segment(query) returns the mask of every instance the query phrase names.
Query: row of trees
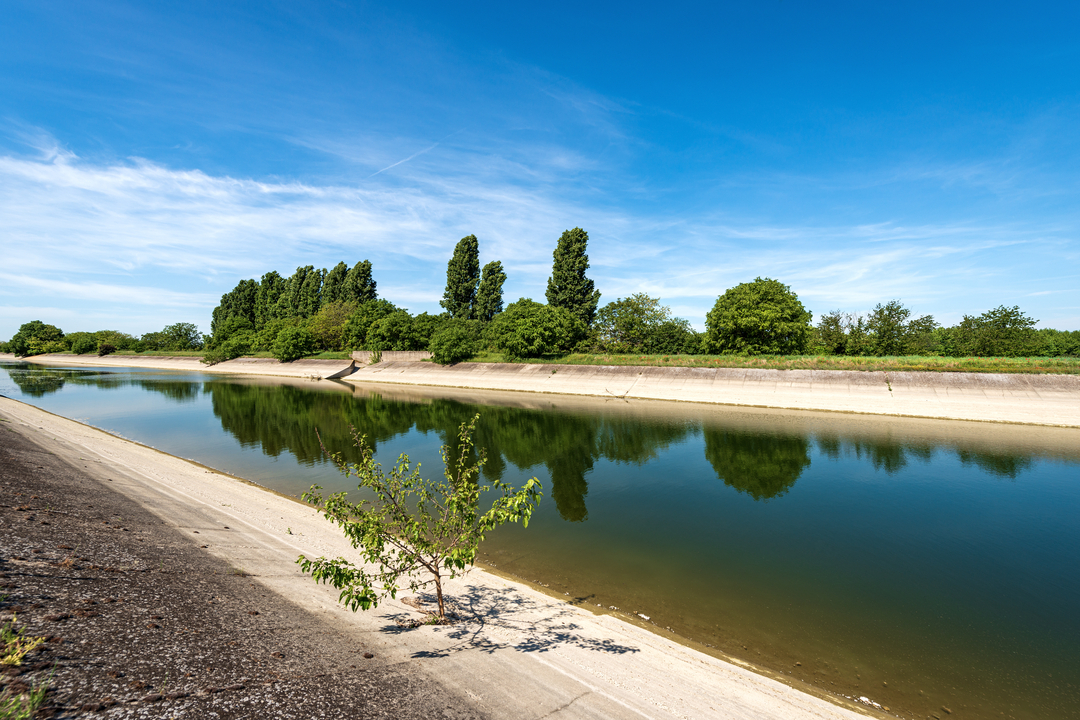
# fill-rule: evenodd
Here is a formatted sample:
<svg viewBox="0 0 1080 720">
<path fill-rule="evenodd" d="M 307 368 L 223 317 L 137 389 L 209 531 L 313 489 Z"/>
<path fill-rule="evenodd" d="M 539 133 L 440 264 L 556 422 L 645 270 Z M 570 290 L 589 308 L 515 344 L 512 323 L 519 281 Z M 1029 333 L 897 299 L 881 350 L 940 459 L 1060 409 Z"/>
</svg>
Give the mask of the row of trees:
<svg viewBox="0 0 1080 720">
<path fill-rule="evenodd" d="M 68 352 L 78 354 L 96 353 L 103 356 L 117 351 L 190 351 L 201 350 L 204 346 L 204 340 L 196 325 L 189 323 L 177 323 L 167 326 L 160 331 L 147 333 L 140 337 L 113 330 L 103 330 L 92 332 L 75 332 L 66 334 L 56 326 L 37 320 L 22 324 L 10 341 L 0 343 L 0 351 L 13 353 L 20 356 L 26 356 L 57 352 Z"/>
<path fill-rule="evenodd" d="M 832 311 L 822 316 L 816 325 L 811 325 L 812 317 L 789 287 L 775 280 L 759 278 L 726 291 L 706 318 L 707 331 L 701 344 L 704 353 L 877 356 L 928 355 L 955 357 L 977 356 L 1016 357 L 1041 356 L 1080 356 L 1080 331 L 1066 332 L 1049 329 L 1035 330 L 1036 321 L 1016 307 L 1001 306 L 977 316 L 966 315 L 958 325 L 949 327 L 940 326 L 931 315 L 916 317 L 898 299 L 877 305 L 866 315 Z"/>
<path fill-rule="evenodd" d="M 487 350 L 518 359 L 578 352 L 653 354 L 758 354 L 1006 356 L 1080 356 L 1080 331 L 1035 330 L 1036 321 L 1014 307 L 999 307 L 977 316 L 967 316 L 955 327 L 941 327 L 931 315 L 916 317 L 897 299 L 878 305 L 866 315 L 831 311 L 816 322 L 789 287 L 774 279 L 759 278 L 726 290 L 706 317 L 706 332 L 696 332 L 685 319 L 677 318 L 659 300 L 642 292 L 599 306 L 600 294 L 589 277 L 588 234 L 580 228 L 564 231 L 556 246 L 544 304 L 525 297 L 504 307 L 503 287 L 507 277 L 501 262 L 491 261 L 481 267 L 476 235 L 462 237 L 449 260 L 441 314 L 412 314 L 378 295 L 370 261 L 339 263 L 329 271 L 305 265 L 286 278 L 275 271 L 238 283 L 213 310 L 210 336 L 203 338 L 193 324 L 179 323 L 138 338 L 111 331 L 65 335 L 56 327 L 37 321 L 25 325 L 3 348 L 20 355 L 62 351 L 189 350 L 205 348 L 204 361 L 212 363 L 263 350 L 286 362 L 321 351 L 370 350 L 430 350 L 436 362 L 453 363 Z"/>
</svg>

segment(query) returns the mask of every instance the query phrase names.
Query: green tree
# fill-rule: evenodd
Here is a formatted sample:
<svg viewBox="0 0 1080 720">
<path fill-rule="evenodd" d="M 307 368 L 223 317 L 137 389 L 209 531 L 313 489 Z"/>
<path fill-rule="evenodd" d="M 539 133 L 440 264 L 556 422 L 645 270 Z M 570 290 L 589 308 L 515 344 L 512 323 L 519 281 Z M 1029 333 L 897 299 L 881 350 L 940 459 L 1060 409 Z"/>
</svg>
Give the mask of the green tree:
<svg viewBox="0 0 1080 720">
<path fill-rule="evenodd" d="M 444 365 L 454 364 L 464 361 L 476 354 L 478 350 L 478 333 L 471 331 L 466 322 L 452 321 L 444 326 L 431 337 L 429 347 L 434 362 Z"/>
<path fill-rule="evenodd" d="M 372 324 L 367 335 L 366 346 L 370 349 L 401 351 L 414 351 L 427 350 L 429 343 L 429 339 L 421 334 L 421 329 L 414 323 L 414 319 L 406 310 L 397 310 Z"/>
<path fill-rule="evenodd" d="M 382 298 L 361 303 L 350 316 L 344 328 L 344 336 L 345 346 L 350 349 L 374 349 L 369 347 L 368 336 L 371 328 L 376 322 L 398 310 L 392 303 Z"/>
<path fill-rule="evenodd" d="M 653 334 L 659 326 L 672 319 L 669 307 L 660 305 L 660 300 L 643 293 L 636 293 L 624 299 L 620 298 L 606 305 L 597 313 L 594 325 L 602 351 L 618 353 L 635 353 L 646 352 Z"/>
<path fill-rule="evenodd" d="M 344 295 L 342 299 L 346 301 L 354 301 L 361 304 L 377 299 L 377 284 L 372 275 L 372 263 L 368 260 L 357 262 L 346 276 L 343 289 Z"/>
<path fill-rule="evenodd" d="M 474 318 L 483 321 L 490 321 L 498 314 L 503 311 L 503 285 L 507 277 L 500 261 L 492 261 L 483 266 L 478 292 L 476 296 Z"/>
<path fill-rule="evenodd" d="M 795 293 L 777 280 L 758 277 L 753 282 L 741 284 L 726 291 L 707 315 L 707 352 L 727 354 L 797 354 L 805 351 L 808 339 L 812 314 L 805 309 Z"/>
<path fill-rule="evenodd" d="M 977 317 L 966 316 L 956 329 L 956 342 L 961 355 L 1020 357 L 1032 355 L 1038 346 L 1037 337 L 1034 326 L 1038 321 L 1026 315 L 1016 306 L 1010 307 L 1000 306 Z"/>
<path fill-rule="evenodd" d="M 510 305 L 491 322 L 486 332 L 486 338 L 491 345 L 513 359 L 530 358 L 569 353 L 586 332 L 585 324 L 568 309 L 538 303 L 530 299 L 523 298 Z"/>
<path fill-rule="evenodd" d="M 845 317 L 840 310 L 835 310 L 821 316 L 815 330 L 815 337 L 817 352 L 821 352 L 827 355 L 834 355 L 841 356 L 845 354 L 847 342 L 847 334 L 845 328 Z"/>
<path fill-rule="evenodd" d="M 255 326 L 260 333 L 270 321 L 278 318 L 283 306 L 279 304 L 279 300 L 287 288 L 287 282 L 277 271 L 271 271 L 262 276 L 256 295 L 255 310 Z"/>
<path fill-rule="evenodd" d="M 357 307 L 355 303 L 334 302 L 323 305 L 321 309 L 307 321 L 306 326 L 313 339 L 316 347 L 324 350 L 339 351 L 344 349 L 345 341 L 345 327 L 348 320 Z"/>
<path fill-rule="evenodd" d="M 305 573 L 340 590 L 339 600 L 355 610 L 374 608 L 383 597 L 395 597 L 403 582 L 415 593 L 419 588 L 434 585 L 440 621 L 446 617 L 442 579 L 452 579 L 472 566 L 486 533 L 508 522 L 520 522 L 526 526 L 542 495 L 540 482 L 534 477 L 518 490 L 498 480 L 480 484 L 479 477 L 486 458 L 482 450 L 474 463 L 470 459 L 477 416 L 461 425 L 454 463 L 447 445 L 441 449 L 445 466 L 444 481 L 425 481 L 403 453 L 387 477 L 362 435 L 355 440 L 363 459 L 356 463 L 347 463 L 340 454 L 330 455 L 344 476 L 357 478 L 360 489 L 374 493 L 375 500 L 348 503 L 345 491 L 323 497 L 320 486 L 313 486 L 302 497 L 340 527 L 361 558 L 359 566 L 342 557 L 309 559 L 301 554 L 297 561 Z M 492 489 L 498 494 L 489 510 L 480 513 L 481 496 Z"/>
<path fill-rule="evenodd" d="M 324 281 L 322 293 L 322 305 L 325 306 L 334 303 L 343 302 L 347 302 L 345 295 L 345 283 L 349 269 L 347 265 L 343 262 L 339 262 L 326 276 Z"/>
<path fill-rule="evenodd" d="M 314 352 L 315 344 L 306 327 L 301 324 L 283 329 L 276 338 L 272 351 L 275 358 L 282 362 L 292 362 Z"/>
<path fill-rule="evenodd" d="M 256 322 L 256 304 L 259 291 L 259 283 L 250 279 L 240 281 L 234 289 L 222 296 L 219 305 L 212 311 L 211 334 L 216 340 L 220 326 L 232 316 L 239 316 L 245 318 L 254 326 Z"/>
<path fill-rule="evenodd" d="M 197 326 L 191 323 L 181 323 L 166 326 L 160 333 L 162 341 L 163 350 L 184 351 L 201 349 L 204 344 L 203 336 L 198 330 Z"/>
<path fill-rule="evenodd" d="M 912 312 L 898 300 L 892 300 L 884 305 L 878 303 L 871 312 L 867 320 L 868 328 L 872 338 L 873 353 L 878 356 L 892 356 L 899 355 L 905 347 L 906 341 L 907 321 Z"/>
<path fill-rule="evenodd" d="M 551 307 L 566 308 L 576 316 L 587 326 L 591 325 L 595 317 L 600 296 L 600 292 L 594 289 L 594 282 L 584 274 L 590 265 L 587 250 L 588 235 L 582 228 L 576 228 L 563 232 L 553 254 L 553 269 L 547 285 L 546 298 Z"/>
<path fill-rule="evenodd" d="M 39 320 L 35 320 L 22 324 L 10 341 L 11 352 L 19 356 L 35 355 L 67 349 L 61 342 L 64 337 L 63 331 L 59 328 Z M 59 347 L 61 350 L 53 350 L 52 347 Z"/>
<path fill-rule="evenodd" d="M 480 271 L 478 251 L 478 241 L 475 235 L 470 235 L 461 239 L 457 244 L 447 267 L 447 280 L 443 298 L 439 303 L 455 319 L 473 319 L 476 311 L 477 287 L 480 280 Z"/>
<path fill-rule="evenodd" d="M 327 271 L 323 269 L 318 270 L 312 270 L 306 274 L 300 290 L 297 309 L 299 317 L 308 318 L 314 315 L 320 308 L 322 304 L 322 291 L 323 281 Z"/>
</svg>

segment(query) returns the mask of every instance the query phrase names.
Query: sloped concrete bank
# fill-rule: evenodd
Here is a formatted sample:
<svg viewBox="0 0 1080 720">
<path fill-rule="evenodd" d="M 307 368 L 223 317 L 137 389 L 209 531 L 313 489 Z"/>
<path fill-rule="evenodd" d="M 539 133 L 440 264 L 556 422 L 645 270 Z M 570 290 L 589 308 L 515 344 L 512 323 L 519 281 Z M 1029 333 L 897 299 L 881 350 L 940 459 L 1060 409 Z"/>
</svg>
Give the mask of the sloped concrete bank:
<svg viewBox="0 0 1080 720">
<path fill-rule="evenodd" d="M 337 603 L 337 592 L 304 576 L 294 562 L 298 554 L 355 557 L 344 535 L 311 508 L 251 484 L 6 398 L 0 398 L 0 435 L 16 432 L 62 462 L 70 463 L 85 480 L 81 501 L 98 505 L 106 487 L 151 512 L 185 549 L 244 571 L 244 586 L 279 596 L 297 609 L 292 622 L 347 651 L 369 649 L 382 666 L 405 672 L 411 666 L 470 703 L 476 715 L 496 718 L 669 719 L 701 718 L 851 720 L 866 716 L 889 717 L 863 701 L 844 698 L 787 678 L 695 650 L 645 623 L 636 623 L 591 606 L 584 598 L 556 597 L 478 569 L 446 585 L 446 592 L 465 621 L 450 627 L 421 626 L 406 632 L 400 624 L 418 617 L 413 606 L 398 598 L 367 612 L 352 613 Z M 283 716 L 297 716 L 288 694 L 271 694 Z M 146 572 L 141 582 L 154 585 L 161 576 Z M 154 658 L 137 658 L 149 666 Z"/>
<path fill-rule="evenodd" d="M 105 355 L 101 357 L 93 355 L 53 354 L 21 358 L 8 354 L 0 354 L 0 359 L 28 362 L 45 365 L 74 365 L 160 369 L 203 372 L 221 374 L 263 375 L 315 379 L 330 379 L 345 376 L 355 371 L 356 363 L 352 360 L 303 359 L 286 364 L 272 358 L 239 358 L 212 365 L 203 364 L 198 357 L 182 356 Z"/>
<path fill-rule="evenodd" d="M 305 379 L 339 379 L 358 384 L 385 384 L 591 396 L 622 400 L 647 399 L 755 407 L 1026 424 L 1080 428 L 1080 376 L 1075 375 L 793 370 L 667 367 L 602 366 L 494 363 L 466 363 L 450 366 L 393 357 L 407 353 L 384 353 L 382 362 L 370 365 L 355 360 L 301 360 L 286 364 L 270 358 L 240 358 L 207 367 L 195 357 L 48 355 L 24 359 L 38 364 L 152 368 L 225 374 L 287 377 Z M 0 355 L 0 359 L 17 360 L 13 355 Z"/>
<path fill-rule="evenodd" d="M 358 366 L 356 372 L 342 378 L 351 383 L 384 383 L 595 396 L 622 399 L 649 399 L 787 409 L 813 410 L 933 418 L 1080 427 L 1080 376 L 1054 375 L 908 372 L 903 373 L 801 370 L 470 363 L 446 366 L 422 362 L 384 361 L 375 365 Z"/>
</svg>

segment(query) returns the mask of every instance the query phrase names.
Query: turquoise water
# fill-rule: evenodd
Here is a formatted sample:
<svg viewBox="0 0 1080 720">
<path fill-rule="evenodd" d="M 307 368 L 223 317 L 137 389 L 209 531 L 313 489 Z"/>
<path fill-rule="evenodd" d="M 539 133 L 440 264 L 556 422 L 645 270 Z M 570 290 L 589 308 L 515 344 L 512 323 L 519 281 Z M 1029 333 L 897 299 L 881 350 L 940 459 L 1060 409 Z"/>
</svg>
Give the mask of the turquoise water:
<svg viewBox="0 0 1080 720">
<path fill-rule="evenodd" d="M 371 438 L 384 464 L 405 451 L 431 474 L 441 473 L 438 447 L 452 440 L 460 423 L 480 412 L 477 442 L 490 456 L 484 474 L 513 483 L 539 476 L 546 496 L 528 529 L 504 527 L 483 546 L 485 563 L 592 604 L 650 616 L 653 622 L 686 638 L 842 695 L 867 697 L 906 717 L 939 716 L 985 718 L 1080 717 L 1080 432 L 1059 429 L 503 393 L 479 395 L 453 390 L 354 387 L 344 383 L 259 380 L 145 370 L 52 368 L 5 365 L 0 373 L 0 393 L 294 495 L 316 482 L 332 490 L 349 488 L 321 456 L 315 429 L 331 449 L 348 449 L 351 425 Z"/>
</svg>

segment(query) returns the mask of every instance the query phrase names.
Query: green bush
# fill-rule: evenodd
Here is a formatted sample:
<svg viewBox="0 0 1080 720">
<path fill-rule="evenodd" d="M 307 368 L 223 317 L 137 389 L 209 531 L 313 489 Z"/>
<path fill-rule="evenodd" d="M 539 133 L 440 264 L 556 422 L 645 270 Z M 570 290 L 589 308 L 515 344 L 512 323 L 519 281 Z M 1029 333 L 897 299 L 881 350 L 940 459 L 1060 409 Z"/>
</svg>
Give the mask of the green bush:
<svg viewBox="0 0 1080 720">
<path fill-rule="evenodd" d="M 704 350 L 711 354 L 800 354 L 805 352 L 809 339 L 812 314 L 806 310 L 794 292 L 777 280 L 757 277 L 753 282 L 743 283 L 726 291 L 718 300 L 706 318 L 707 331 Z"/>
<path fill-rule="evenodd" d="M 530 358 L 569 353 L 586 335 L 586 326 L 576 315 L 566 308 L 558 308 L 536 302 L 530 299 L 523 298 L 510 305 L 489 324 L 485 336 L 492 347 L 503 352 L 511 359 Z"/>
<path fill-rule="evenodd" d="M 104 343 L 98 346 L 97 353 L 100 356 L 105 356 L 109 354 L 115 353 L 118 349 L 113 345 L 108 343 Z"/>
<path fill-rule="evenodd" d="M 434 362 L 444 365 L 450 365 L 466 360 L 475 355 L 478 349 L 477 335 L 462 323 L 452 323 L 439 330 L 431 339 L 429 347 Z"/>
<path fill-rule="evenodd" d="M 315 346 L 314 341 L 307 329 L 301 325 L 286 328 L 279 333 L 272 350 L 273 356 L 282 362 L 291 362 L 312 353 Z"/>
<path fill-rule="evenodd" d="M 97 351 L 97 341 L 91 332 L 73 332 L 66 338 L 71 341 L 71 346 L 70 350 L 77 355 L 83 355 Z"/>
<path fill-rule="evenodd" d="M 254 347 L 255 339 L 254 334 L 248 332 L 235 335 L 213 348 L 207 350 L 200 362 L 208 365 L 212 365 L 251 353 Z"/>
<path fill-rule="evenodd" d="M 57 327 L 46 324 L 39 320 L 35 320 L 21 325 L 19 330 L 12 338 L 9 344 L 11 352 L 20 356 L 26 356 L 40 354 L 54 351 L 46 349 L 49 343 L 62 341 L 64 337 L 63 331 Z"/>
</svg>

